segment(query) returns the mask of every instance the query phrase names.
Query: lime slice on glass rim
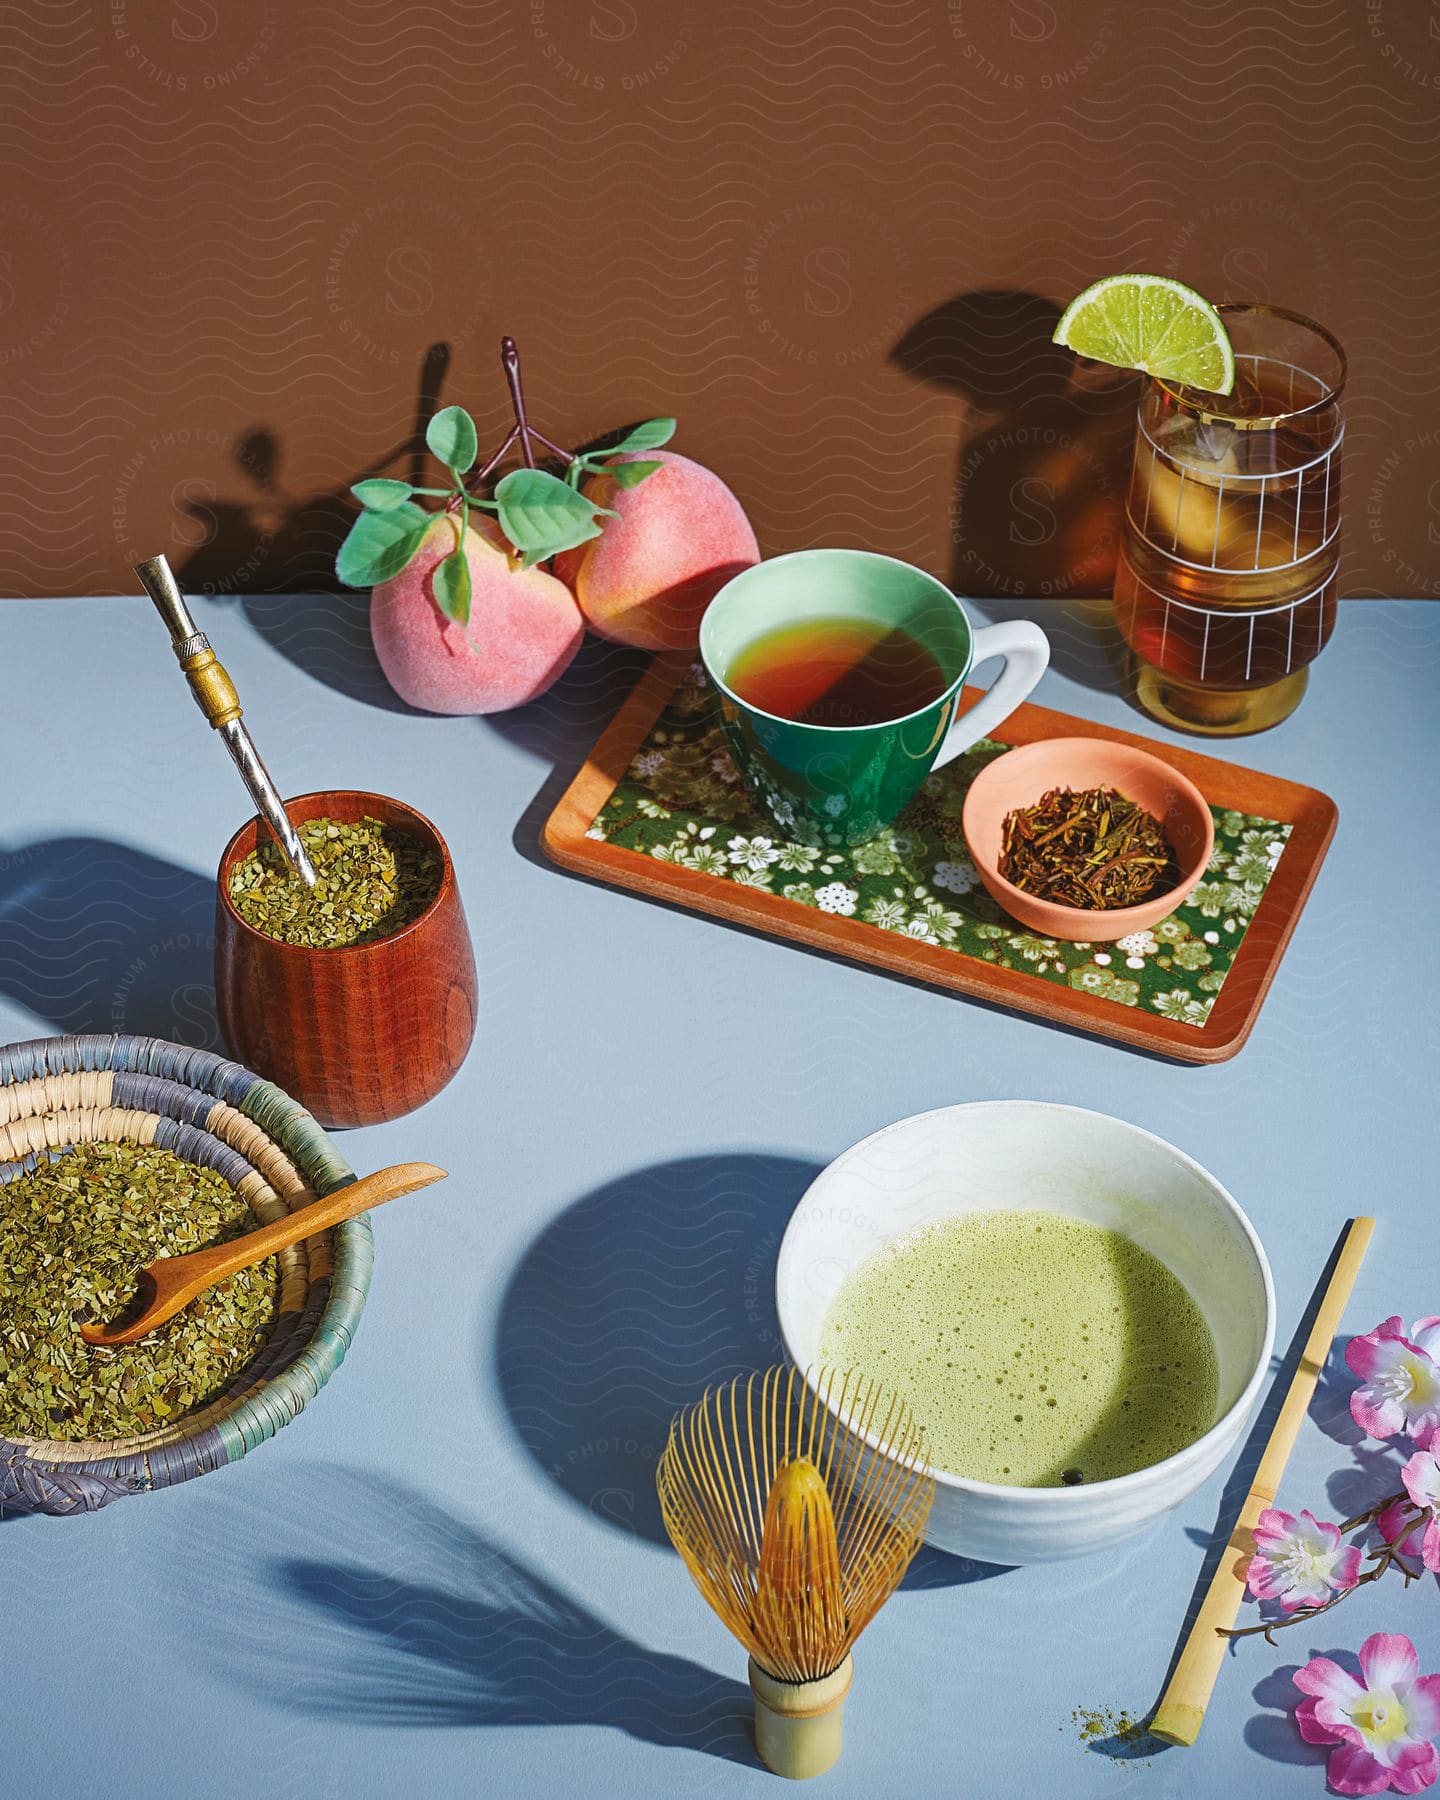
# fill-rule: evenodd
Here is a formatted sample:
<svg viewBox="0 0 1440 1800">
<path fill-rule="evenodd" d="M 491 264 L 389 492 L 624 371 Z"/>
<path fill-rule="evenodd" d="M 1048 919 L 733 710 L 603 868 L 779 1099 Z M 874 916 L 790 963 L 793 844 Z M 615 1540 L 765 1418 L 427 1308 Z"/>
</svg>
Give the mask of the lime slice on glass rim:
<svg viewBox="0 0 1440 1800">
<path fill-rule="evenodd" d="M 1077 296 L 1064 311 L 1053 334 L 1053 341 L 1083 356 L 1118 367 L 1138 370 L 1172 385 L 1191 387 L 1219 395 L 1230 395 L 1235 382 L 1234 352 L 1217 309 L 1187 285 L 1166 276 L 1125 274 L 1100 279 Z"/>
</svg>

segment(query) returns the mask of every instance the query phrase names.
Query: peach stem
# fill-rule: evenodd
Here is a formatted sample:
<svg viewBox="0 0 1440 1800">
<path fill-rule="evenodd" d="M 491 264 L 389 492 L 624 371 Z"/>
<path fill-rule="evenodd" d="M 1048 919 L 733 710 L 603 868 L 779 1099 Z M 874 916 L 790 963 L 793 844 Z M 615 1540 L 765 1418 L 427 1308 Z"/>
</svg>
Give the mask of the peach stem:
<svg viewBox="0 0 1440 1800">
<path fill-rule="evenodd" d="M 500 355 L 516 421 L 497 451 L 480 467 L 465 478 L 465 486 L 472 491 L 481 485 L 504 460 L 518 441 L 525 464 L 529 469 L 538 466 L 532 439 L 568 464 L 574 462 L 574 453 L 555 443 L 532 426 L 528 420 L 523 391 L 519 350 L 514 338 L 506 335 L 501 338 Z M 458 502 L 451 502 L 446 510 L 452 510 Z"/>
</svg>

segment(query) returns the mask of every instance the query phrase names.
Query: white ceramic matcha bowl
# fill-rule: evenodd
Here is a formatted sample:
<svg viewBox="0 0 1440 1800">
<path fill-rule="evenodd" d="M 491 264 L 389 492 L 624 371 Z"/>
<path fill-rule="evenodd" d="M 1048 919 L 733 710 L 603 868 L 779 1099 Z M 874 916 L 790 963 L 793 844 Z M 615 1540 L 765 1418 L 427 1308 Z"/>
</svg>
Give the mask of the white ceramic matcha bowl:
<svg viewBox="0 0 1440 1800">
<path fill-rule="evenodd" d="M 781 1333 L 789 1356 L 803 1370 L 818 1365 L 822 1320 L 841 1282 L 882 1245 L 938 1218 L 972 1211 L 1049 1209 L 1119 1231 L 1156 1256 L 1181 1280 L 1201 1309 L 1216 1343 L 1220 1381 L 1214 1423 L 1203 1436 L 1172 1457 L 1126 1476 L 1082 1486 L 1038 1489 L 981 1482 L 938 1471 L 936 1496 L 926 1533 L 928 1543 L 955 1554 L 1002 1565 L 1080 1557 L 1140 1531 L 1190 1496 L 1233 1452 L 1267 1374 L 1274 1336 L 1274 1293 L 1267 1259 L 1253 1228 L 1227 1191 L 1197 1163 L 1160 1138 L 1113 1117 L 1073 1107 L 1015 1100 L 957 1105 L 907 1118 L 866 1138 L 831 1163 L 810 1186 L 788 1224 L 777 1262 L 777 1306 Z"/>
</svg>

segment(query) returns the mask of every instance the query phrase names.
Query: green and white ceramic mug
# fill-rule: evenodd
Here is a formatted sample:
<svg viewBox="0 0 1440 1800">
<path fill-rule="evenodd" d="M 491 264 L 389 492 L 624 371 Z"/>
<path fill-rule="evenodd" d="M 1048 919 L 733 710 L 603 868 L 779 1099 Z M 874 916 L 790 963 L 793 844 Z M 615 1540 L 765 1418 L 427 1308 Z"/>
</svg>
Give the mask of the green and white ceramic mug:
<svg viewBox="0 0 1440 1800">
<path fill-rule="evenodd" d="M 732 578 L 716 595 L 703 617 L 699 653 L 719 697 L 733 755 L 753 797 L 784 837 L 818 847 L 850 848 L 867 841 L 903 812 L 932 768 L 945 764 L 997 727 L 1034 688 L 1049 663 L 1049 642 L 1036 624 L 1020 620 L 975 629 L 957 598 L 938 579 L 899 560 L 866 551 L 827 548 L 797 552 L 760 562 Z M 806 724 L 762 711 L 737 696 L 726 679 L 738 655 L 759 636 L 780 626 L 838 617 L 857 618 L 907 632 L 933 654 L 947 679 L 943 693 L 918 711 L 883 723 L 847 726 Z M 1005 669 L 981 700 L 957 717 L 959 694 L 973 666 L 996 656 L 1005 658 Z"/>
</svg>

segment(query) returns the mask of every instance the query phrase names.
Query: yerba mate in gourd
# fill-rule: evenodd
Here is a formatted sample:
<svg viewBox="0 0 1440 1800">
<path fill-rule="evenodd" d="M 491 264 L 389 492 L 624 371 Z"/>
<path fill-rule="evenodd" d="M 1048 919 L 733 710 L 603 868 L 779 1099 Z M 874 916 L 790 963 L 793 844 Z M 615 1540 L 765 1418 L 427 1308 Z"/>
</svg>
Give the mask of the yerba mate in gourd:
<svg viewBox="0 0 1440 1800">
<path fill-rule="evenodd" d="M 318 876 L 310 890 L 289 870 L 273 842 L 263 842 L 234 866 L 229 879 L 229 897 L 242 919 L 256 931 L 281 942 L 313 948 L 341 948 L 374 942 L 396 933 L 426 910 L 438 892 L 442 874 L 441 859 L 409 832 L 367 816 L 353 823 L 322 817 L 302 822 L 297 832 Z"/>
</svg>

